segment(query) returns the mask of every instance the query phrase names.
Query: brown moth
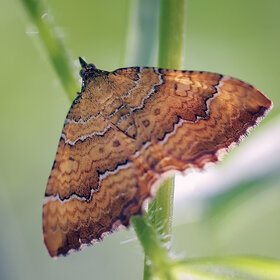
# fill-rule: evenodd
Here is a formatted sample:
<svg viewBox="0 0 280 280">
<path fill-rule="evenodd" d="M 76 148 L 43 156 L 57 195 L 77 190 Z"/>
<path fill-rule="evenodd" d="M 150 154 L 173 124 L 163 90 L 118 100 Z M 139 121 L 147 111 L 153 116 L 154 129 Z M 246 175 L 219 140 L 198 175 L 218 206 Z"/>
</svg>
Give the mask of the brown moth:
<svg viewBox="0 0 280 280">
<path fill-rule="evenodd" d="M 100 240 L 109 233 L 129 224 L 130 216 L 141 213 L 143 201 L 152 196 L 159 181 L 171 171 L 184 171 L 190 168 L 203 168 L 206 163 L 217 162 L 220 151 L 226 151 L 232 144 L 237 143 L 245 136 L 249 128 L 254 127 L 272 106 L 272 102 L 253 86 L 234 78 L 213 73 L 205 72 L 171 70 L 146 67 L 136 67 L 119 69 L 112 72 L 102 71 L 80 59 L 82 69 L 80 73 L 83 80 L 82 90 L 72 104 L 65 121 L 56 156 L 46 187 L 43 210 L 43 229 L 44 241 L 49 253 L 53 257 L 64 255 Z"/>
</svg>

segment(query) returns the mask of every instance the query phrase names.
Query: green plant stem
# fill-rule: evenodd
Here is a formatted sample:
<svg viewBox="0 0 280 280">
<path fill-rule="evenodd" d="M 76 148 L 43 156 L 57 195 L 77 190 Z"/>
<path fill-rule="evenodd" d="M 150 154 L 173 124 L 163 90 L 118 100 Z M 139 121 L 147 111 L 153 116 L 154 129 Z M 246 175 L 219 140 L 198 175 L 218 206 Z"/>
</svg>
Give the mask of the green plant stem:
<svg viewBox="0 0 280 280">
<path fill-rule="evenodd" d="M 73 73 L 71 65 L 61 41 L 55 33 L 54 27 L 52 25 L 48 17 L 44 19 L 43 15 L 45 14 L 46 10 L 42 5 L 42 1 L 38 0 L 21 0 L 31 19 L 33 23 L 36 27 L 47 51 L 51 61 L 57 74 L 71 103 L 76 96 L 76 92 L 79 91 L 79 85 Z"/>
<path fill-rule="evenodd" d="M 157 234 L 157 238 L 161 241 L 162 245 L 168 250 L 170 249 L 171 231 L 173 210 L 174 186 L 174 177 L 166 179 L 159 189 L 155 198 L 149 206 L 148 210 L 147 217 L 150 223 L 151 223 Z M 150 264 L 149 266 L 150 258 L 147 254 L 145 254 L 144 265 L 144 275 L 143 279 L 151 279 L 152 273 Z"/>
<path fill-rule="evenodd" d="M 163 260 L 167 259 L 169 246 L 170 245 L 171 227 L 173 211 L 174 181 L 174 176 L 173 178 L 166 180 L 159 189 L 155 199 L 150 205 L 146 218 L 133 218 L 132 221 L 137 235 L 144 249 L 145 254 L 144 273 L 144 279 L 146 280 L 151 279 L 154 275 L 154 267 L 162 269 L 166 274 L 166 279 L 170 279 L 167 272 L 168 270 L 168 266 L 165 261 L 160 261 L 157 259 Z M 184 34 L 184 23 L 186 0 L 161 0 L 159 40 L 159 51 L 158 66 L 162 68 L 179 69 L 181 66 L 183 48 Z M 143 238 L 144 233 L 146 235 L 153 235 L 152 242 L 148 242 L 149 237 Z M 157 246 L 160 241 L 161 248 L 165 247 L 165 251 Z M 161 255 L 165 257 L 160 257 Z"/>
<path fill-rule="evenodd" d="M 184 24 L 186 0 L 161 0 L 160 21 L 159 53 L 158 62 L 158 67 L 164 68 L 179 69 L 181 66 L 183 47 L 184 37 Z M 163 241 L 167 244 L 170 243 L 171 226 L 172 222 L 174 189 L 174 177 L 166 180 L 161 186 L 155 199 L 149 208 L 148 215 L 153 224 L 156 228 Z"/>
<path fill-rule="evenodd" d="M 138 238 L 143 248 L 148 260 L 145 265 L 150 267 L 149 275 L 144 276 L 144 279 L 151 279 L 145 277 L 160 276 L 160 279 L 174 279 L 172 272 L 170 268 L 172 266 L 172 262 L 168 254 L 168 252 L 163 246 L 154 227 L 148 220 L 146 216 L 141 217 L 139 216 L 134 216 L 130 219 L 137 234 Z"/>
<path fill-rule="evenodd" d="M 158 66 L 162 68 L 173 69 L 180 69 L 182 60 L 183 47 L 184 37 L 184 28 L 186 9 L 186 0 L 161 0 L 160 23 L 159 53 L 158 62 Z"/>
<path fill-rule="evenodd" d="M 174 186 L 174 177 L 166 179 L 160 187 L 158 191 L 155 199 L 150 203 L 147 215 L 150 222 L 156 230 L 164 246 L 169 250 L 170 241 L 170 237 L 172 221 L 173 208 Z"/>
</svg>

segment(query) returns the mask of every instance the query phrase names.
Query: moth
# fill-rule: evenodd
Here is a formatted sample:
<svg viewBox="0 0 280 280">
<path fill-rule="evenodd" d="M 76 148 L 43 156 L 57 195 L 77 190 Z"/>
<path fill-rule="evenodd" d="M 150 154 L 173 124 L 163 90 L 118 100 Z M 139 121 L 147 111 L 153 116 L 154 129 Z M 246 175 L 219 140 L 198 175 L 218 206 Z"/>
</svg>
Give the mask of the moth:
<svg viewBox="0 0 280 280">
<path fill-rule="evenodd" d="M 220 155 L 242 139 L 265 115 L 272 106 L 272 102 L 253 86 L 234 78 L 214 73 L 205 72 L 172 70 L 149 67 L 138 67 L 124 68 L 109 72 L 97 69 L 94 64 L 88 64 L 80 58 L 82 68 L 80 74 L 83 80 L 81 92 L 73 102 L 66 118 L 53 165 L 46 188 L 43 209 L 43 230 L 44 242 L 51 257 L 65 255 L 102 239 L 108 234 L 123 226 L 128 226 L 131 215 L 141 214 L 143 202 L 153 196 L 161 181 L 173 171 L 184 171 L 190 168 L 203 168 L 206 163 L 216 163 Z"/>
</svg>

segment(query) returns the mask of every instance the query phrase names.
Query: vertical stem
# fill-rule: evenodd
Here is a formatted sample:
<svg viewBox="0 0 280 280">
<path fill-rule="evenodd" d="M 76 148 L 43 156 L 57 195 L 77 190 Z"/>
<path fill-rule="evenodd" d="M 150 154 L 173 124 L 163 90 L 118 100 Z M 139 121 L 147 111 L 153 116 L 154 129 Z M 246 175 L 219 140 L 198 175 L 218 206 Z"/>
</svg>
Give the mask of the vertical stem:
<svg viewBox="0 0 280 280">
<path fill-rule="evenodd" d="M 149 206 L 148 212 L 147 214 L 149 222 L 152 224 L 154 229 L 155 229 L 158 236 L 159 240 L 161 240 L 162 244 L 167 250 L 170 249 L 171 233 L 172 220 L 173 212 L 174 184 L 174 177 L 166 179 L 160 187 L 155 198 Z M 151 267 L 148 263 L 151 261 L 149 256 L 145 252 L 144 267 L 144 275 L 143 279 L 146 280 L 151 279 L 152 274 Z"/>
<path fill-rule="evenodd" d="M 169 250 L 171 235 L 170 237 L 172 222 L 173 209 L 174 187 L 174 177 L 166 179 L 160 187 L 157 193 L 156 198 L 152 201 L 150 205 L 149 204 L 148 217 L 150 222 L 155 228 L 164 246 Z"/>
<path fill-rule="evenodd" d="M 179 69 L 181 66 L 183 47 L 184 35 L 184 23 L 186 0 L 161 0 L 160 23 L 160 29 L 159 31 L 160 35 L 159 42 L 160 40 L 159 48 L 158 67 L 164 68 Z M 149 216 L 153 224 L 158 228 L 158 232 L 161 236 L 165 236 L 164 240 L 167 242 L 170 241 L 171 226 L 173 210 L 174 184 L 174 177 L 165 181 L 160 188 L 156 197 L 156 198 L 149 208 Z"/>
<path fill-rule="evenodd" d="M 186 10 L 186 0 L 161 0 L 160 23 L 160 29 L 158 66 L 162 68 L 175 69 L 179 69 L 181 66 L 183 49 L 184 35 L 184 21 Z M 171 230 L 173 211 L 174 185 L 174 177 L 169 179 L 168 179 L 163 183 L 159 189 L 155 199 L 149 206 L 148 217 L 151 223 L 155 228 L 160 237 L 161 241 L 168 250 L 170 246 L 171 234 Z M 149 262 L 149 256 L 145 255 L 144 272 L 144 279 L 150 279 L 152 275 L 151 266 L 147 265 Z"/>
<path fill-rule="evenodd" d="M 138 232 L 138 238 L 143 247 L 145 253 L 153 262 L 156 267 L 160 267 L 168 263 L 169 259 L 169 256 L 168 256 L 166 251 L 158 238 L 157 232 L 156 232 L 154 227 L 147 221 L 146 217 L 133 216 L 131 219 L 133 225 L 135 230 Z"/>
<path fill-rule="evenodd" d="M 168 254 L 168 251 L 164 248 L 162 243 L 158 237 L 157 231 L 153 225 L 148 221 L 146 216 L 142 217 L 135 216 L 131 217 L 131 223 L 132 223 L 139 240 L 144 250 L 145 256 L 148 261 L 145 263 L 145 267 L 150 267 L 144 271 L 144 279 L 152 279 L 152 278 L 165 280 L 174 280 L 178 278 L 173 275 L 172 268 L 173 264 Z"/>
<path fill-rule="evenodd" d="M 62 43 L 58 37 L 55 33 L 54 28 L 48 19 L 44 19 L 43 15 L 45 14 L 46 10 L 42 5 L 42 1 L 38 0 L 21 0 L 30 17 L 32 21 L 35 25 L 38 30 L 40 36 L 47 51 L 51 61 L 58 76 L 71 103 L 76 96 L 76 92 L 79 91 L 79 86 L 77 80 L 73 74 L 72 67 Z"/>
<path fill-rule="evenodd" d="M 158 62 L 158 66 L 162 68 L 177 69 L 181 67 L 183 49 L 184 33 L 184 21 L 186 10 L 186 0 L 161 0 L 160 25 L 159 53 Z"/>
<path fill-rule="evenodd" d="M 158 67 L 164 68 L 179 69 L 181 66 L 183 47 L 184 35 L 184 23 L 186 0 L 161 0 L 160 23 L 159 53 L 158 62 Z M 170 241 L 171 226 L 173 210 L 174 184 L 174 177 L 165 181 L 160 188 L 156 197 L 156 198 L 149 208 L 149 215 L 151 222 L 158 228 L 159 225 L 158 233 L 163 237 L 166 242 Z"/>
</svg>

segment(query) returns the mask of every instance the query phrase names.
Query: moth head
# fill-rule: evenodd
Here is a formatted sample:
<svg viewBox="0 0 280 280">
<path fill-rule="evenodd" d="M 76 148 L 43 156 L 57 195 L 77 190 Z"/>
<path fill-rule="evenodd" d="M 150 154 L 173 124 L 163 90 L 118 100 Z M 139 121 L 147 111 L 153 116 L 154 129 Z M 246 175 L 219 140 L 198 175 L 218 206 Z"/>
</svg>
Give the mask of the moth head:
<svg viewBox="0 0 280 280">
<path fill-rule="evenodd" d="M 103 73 L 105 72 L 101 70 L 96 68 L 97 67 L 93 64 L 88 64 L 85 60 L 80 57 L 79 56 L 79 61 L 81 65 L 80 76 L 82 77 L 83 81 L 86 81 L 88 78 L 98 76 Z"/>
</svg>

